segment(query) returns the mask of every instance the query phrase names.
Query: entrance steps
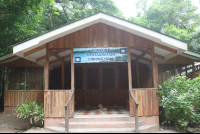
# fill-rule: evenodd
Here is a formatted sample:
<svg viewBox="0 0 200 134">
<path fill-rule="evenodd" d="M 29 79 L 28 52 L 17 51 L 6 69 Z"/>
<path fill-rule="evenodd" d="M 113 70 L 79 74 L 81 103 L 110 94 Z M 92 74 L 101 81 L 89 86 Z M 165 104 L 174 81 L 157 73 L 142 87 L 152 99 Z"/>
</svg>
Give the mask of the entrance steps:
<svg viewBox="0 0 200 134">
<path fill-rule="evenodd" d="M 69 132 L 72 133 L 134 133 L 135 131 L 135 122 L 130 120 L 132 119 L 130 118 L 90 118 L 86 119 L 76 118 L 72 118 L 74 119 L 70 119 L 69 126 Z M 150 125 L 145 125 L 144 121 L 139 121 L 139 133 L 143 133 L 147 132 L 148 133 L 155 132 L 159 129 L 159 125 L 158 124 Z M 66 123 L 62 122 L 58 125 L 60 126 L 52 127 L 45 127 L 46 130 L 53 132 L 60 133 L 64 133 L 65 131 L 65 124 Z"/>
</svg>

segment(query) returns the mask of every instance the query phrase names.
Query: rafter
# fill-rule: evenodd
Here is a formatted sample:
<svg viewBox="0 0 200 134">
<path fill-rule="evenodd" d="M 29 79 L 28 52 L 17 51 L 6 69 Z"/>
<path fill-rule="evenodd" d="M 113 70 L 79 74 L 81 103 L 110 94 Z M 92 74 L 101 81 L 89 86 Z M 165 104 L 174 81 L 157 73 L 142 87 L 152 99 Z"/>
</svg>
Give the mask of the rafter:
<svg viewBox="0 0 200 134">
<path fill-rule="evenodd" d="M 149 49 L 145 50 L 141 55 L 138 55 L 140 56 L 136 58 L 134 62 L 136 62 L 140 59 L 144 57 L 143 56 L 147 54 L 151 49 Z"/>
<path fill-rule="evenodd" d="M 164 60 L 164 56 L 157 54 L 155 54 L 155 57 L 160 58 L 158 59 Z M 146 50 L 142 49 L 134 49 L 141 52 L 144 52 Z M 151 52 L 146 53 L 151 56 Z"/>
<path fill-rule="evenodd" d="M 177 54 L 177 50 L 171 48 L 157 43 L 154 43 L 154 46 L 158 47 L 167 51 L 171 52 L 175 54 Z"/>
<path fill-rule="evenodd" d="M 32 54 L 37 52 L 41 50 L 46 48 L 46 44 L 43 45 L 29 51 L 24 53 L 24 57 L 25 57 Z"/>
<path fill-rule="evenodd" d="M 52 64 L 61 60 L 56 59 L 51 61 L 50 60 L 49 64 Z M 71 54 L 67 54 L 69 55 L 66 55 L 60 58 L 64 59 L 67 58 L 68 58 L 72 55 Z"/>
<path fill-rule="evenodd" d="M 62 67 L 62 63 L 54 67 L 52 68 L 54 69 L 58 69 L 56 68 Z M 66 62 L 67 64 L 72 62 L 70 61 L 72 60 L 70 60 Z"/>
<path fill-rule="evenodd" d="M 50 53 L 54 55 L 57 59 L 64 63 L 65 63 L 64 59 L 62 58 L 52 50 L 49 50 Z"/>
<path fill-rule="evenodd" d="M 38 62 L 45 59 L 46 55 L 45 55 L 43 56 L 42 56 L 36 59 L 36 62 Z M 58 50 L 54 53 L 58 54 L 63 52 L 67 50 Z M 53 54 L 50 54 L 49 57 L 53 56 Z"/>
<path fill-rule="evenodd" d="M 151 60 L 144 57 L 141 57 L 141 59 L 151 63 Z M 131 56 L 138 58 L 136 57 L 140 56 L 132 53 L 131 53 Z"/>
</svg>

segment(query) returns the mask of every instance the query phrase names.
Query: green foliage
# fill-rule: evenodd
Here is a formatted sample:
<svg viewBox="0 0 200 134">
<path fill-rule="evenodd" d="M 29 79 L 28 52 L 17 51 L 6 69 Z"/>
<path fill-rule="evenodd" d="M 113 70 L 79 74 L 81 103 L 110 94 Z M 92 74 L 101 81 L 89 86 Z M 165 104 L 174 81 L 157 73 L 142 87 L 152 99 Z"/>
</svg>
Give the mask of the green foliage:
<svg viewBox="0 0 200 134">
<path fill-rule="evenodd" d="M 20 84 L 23 86 L 24 86 L 25 90 L 30 90 L 30 84 L 26 84 L 26 82 Z"/>
<path fill-rule="evenodd" d="M 164 114 L 165 121 L 162 122 L 162 124 L 169 123 L 174 124 L 178 130 L 186 131 L 187 127 L 190 125 L 196 124 L 200 124 L 200 118 L 199 120 L 200 114 L 200 77 L 195 79 L 186 79 L 185 75 L 184 77 L 179 76 L 180 77 L 174 77 L 166 81 L 161 85 L 157 86 L 159 87 L 158 93 L 159 97 L 159 106 L 163 109 L 159 111 L 163 116 Z"/>
<path fill-rule="evenodd" d="M 199 26 L 200 22 L 200 15 L 196 12 L 199 8 L 197 7 L 191 3 L 191 0 L 153 0 L 152 4 L 147 8 L 147 1 L 145 0 L 139 0 L 136 5 L 137 13 L 137 17 L 129 17 L 128 20 L 158 32 L 160 32 L 188 43 L 188 46 L 189 50 L 200 53 L 200 30 Z"/>
<path fill-rule="evenodd" d="M 43 123 L 39 125 L 41 126 L 43 125 L 44 117 L 44 108 L 42 103 L 41 102 L 41 106 L 38 106 L 36 102 L 34 101 L 32 102 L 27 102 L 26 104 L 22 104 L 22 106 L 18 106 L 18 104 L 16 108 L 16 113 L 20 113 L 17 116 L 17 117 L 27 121 L 27 124 L 29 124 L 29 122 L 34 125 L 39 122 Z"/>
</svg>

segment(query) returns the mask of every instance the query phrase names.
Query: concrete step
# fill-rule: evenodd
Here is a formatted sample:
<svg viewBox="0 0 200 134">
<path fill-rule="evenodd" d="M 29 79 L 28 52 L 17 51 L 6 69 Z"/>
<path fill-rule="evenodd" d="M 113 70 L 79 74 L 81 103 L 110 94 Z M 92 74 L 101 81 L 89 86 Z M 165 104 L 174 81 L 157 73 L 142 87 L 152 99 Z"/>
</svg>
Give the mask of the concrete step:
<svg viewBox="0 0 200 134">
<path fill-rule="evenodd" d="M 100 122 L 103 121 L 101 122 L 112 121 L 133 121 L 136 119 L 133 117 L 112 117 L 110 118 L 71 118 L 70 117 L 69 122 Z"/>
<path fill-rule="evenodd" d="M 72 129 L 76 129 L 80 128 L 78 129 L 85 128 L 127 128 L 131 127 L 131 128 L 135 127 L 135 121 L 108 121 L 104 122 L 100 121 L 102 122 L 69 122 L 69 128 Z M 65 122 L 61 122 L 59 126 L 61 127 L 65 127 Z M 140 126 L 144 125 L 144 121 L 139 121 L 139 126 Z"/>
<path fill-rule="evenodd" d="M 135 132 L 135 128 L 131 128 L 133 127 L 129 128 L 91 128 L 73 129 L 69 129 L 69 132 L 72 133 L 133 133 Z M 158 124 L 154 124 L 152 125 L 143 125 L 139 127 L 139 133 L 151 133 L 155 132 L 159 129 L 159 125 Z M 53 132 L 59 133 L 63 133 L 65 132 L 65 128 L 61 127 L 45 127 L 46 130 Z"/>
</svg>

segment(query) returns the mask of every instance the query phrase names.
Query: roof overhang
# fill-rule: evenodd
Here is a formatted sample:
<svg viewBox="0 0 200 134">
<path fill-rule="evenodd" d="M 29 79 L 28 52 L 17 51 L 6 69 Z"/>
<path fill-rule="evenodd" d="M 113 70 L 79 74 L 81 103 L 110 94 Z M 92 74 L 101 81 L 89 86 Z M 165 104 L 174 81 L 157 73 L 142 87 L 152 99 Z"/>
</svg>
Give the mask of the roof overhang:
<svg viewBox="0 0 200 134">
<path fill-rule="evenodd" d="M 181 54 L 185 51 L 187 51 L 187 43 L 183 42 L 179 40 L 160 33 L 154 31 L 141 26 L 122 19 L 103 13 L 99 13 L 80 20 L 54 30 L 22 43 L 13 47 L 13 54 L 22 57 L 31 61 L 36 62 L 36 60 L 39 56 L 45 55 L 46 52 L 45 49 L 38 51 L 37 54 L 34 54 L 24 57 L 24 53 L 41 46 L 51 41 L 77 31 L 95 24 L 100 22 L 117 28 L 134 34 L 153 41 L 157 43 L 161 44 L 167 47 L 177 50 L 177 54 L 172 53 L 160 48 L 156 47 L 155 48 L 155 53 L 160 55 L 164 57 L 164 60 L 166 60 L 179 54 Z M 157 64 L 159 63 L 164 61 L 163 60 L 159 59 L 155 59 Z M 37 62 L 39 64 L 44 66 L 45 62 L 45 61 L 41 62 Z M 137 52 L 138 54 L 142 52 L 132 49 L 132 52 Z M 146 55 L 146 58 L 151 58 L 151 56 Z M 149 63 L 145 63 L 144 61 L 144 64 L 151 64 Z"/>
</svg>

